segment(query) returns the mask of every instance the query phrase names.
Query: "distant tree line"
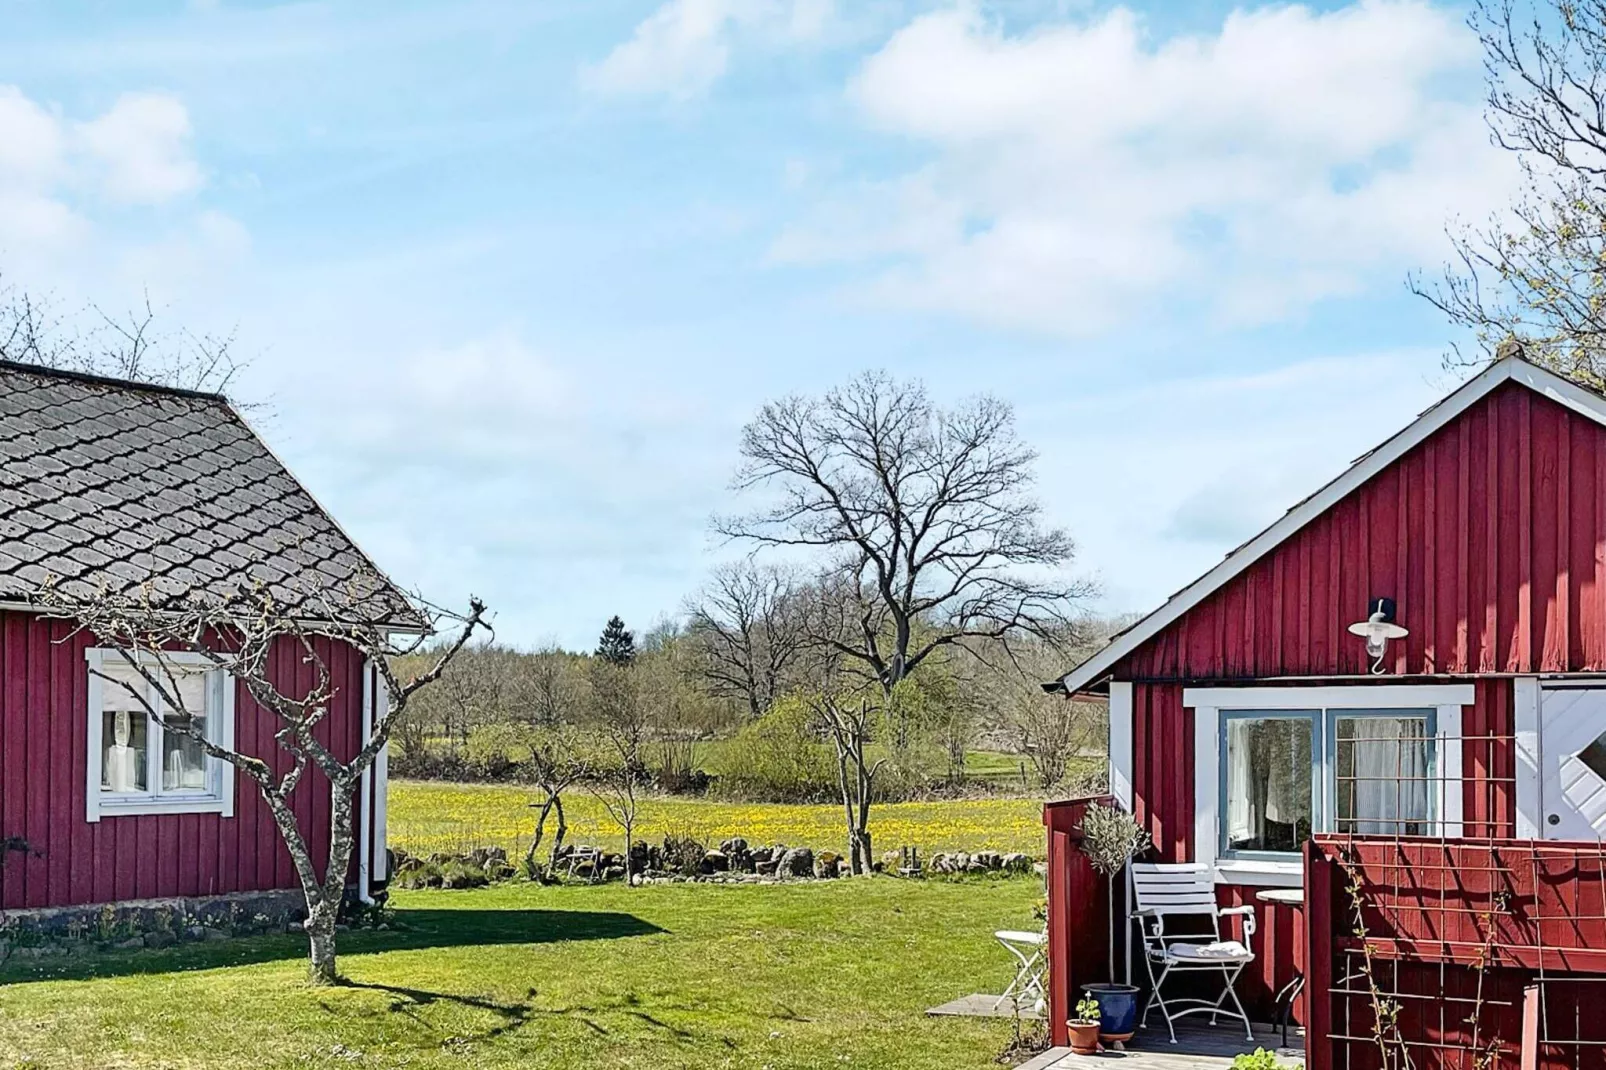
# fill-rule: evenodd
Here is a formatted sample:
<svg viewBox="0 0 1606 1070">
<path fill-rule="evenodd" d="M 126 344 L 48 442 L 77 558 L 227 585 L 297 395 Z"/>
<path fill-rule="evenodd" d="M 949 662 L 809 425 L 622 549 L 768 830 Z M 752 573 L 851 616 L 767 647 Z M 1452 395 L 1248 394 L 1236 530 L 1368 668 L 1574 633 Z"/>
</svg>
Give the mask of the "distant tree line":
<svg viewBox="0 0 1606 1070">
<path fill-rule="evenodd" d="M 1024 787 L 1044 792 L 1092 787 L 1103 733 L 1103 708 L 1044 694 L 1041 688 L 1101 642 L 1110 627 L 1085 611 L 1091 584 L 1063 577 L 1075 550 L 1065 531 L 1044 525 L 1032 486 L 1036 454 L 1016 437 L 1011 408 L 986 396 L 947 409 L 932 404 L 921 385 L 868 373 L 818 397 L 794 396 L 765 405 L 743 431 L 734 493 L 753 508 L 715 519 L 715 533 L 747 554 L 716 569 L 676 619 L 655 626 L 639 641 L 619 616 L 607 622 L 592 653 L 483 646 L 464 652 L 440 687 L 415 703 L 394 766 L 403 775 L 515 777 L 539 784 L 546 795 L 539 821 L 556 818 L 556 842 L 563 837 L 562 791 L 577 785 L 597 796 L 629 838 L 643 790 L 709 790 L 756 799 L 830 799 L 841 803 L 854 871 L 871 865 L 870 816 L 874 801 L 965 787 L 968 755 L 981 746 L 1017 754 Z"/>
</svg>

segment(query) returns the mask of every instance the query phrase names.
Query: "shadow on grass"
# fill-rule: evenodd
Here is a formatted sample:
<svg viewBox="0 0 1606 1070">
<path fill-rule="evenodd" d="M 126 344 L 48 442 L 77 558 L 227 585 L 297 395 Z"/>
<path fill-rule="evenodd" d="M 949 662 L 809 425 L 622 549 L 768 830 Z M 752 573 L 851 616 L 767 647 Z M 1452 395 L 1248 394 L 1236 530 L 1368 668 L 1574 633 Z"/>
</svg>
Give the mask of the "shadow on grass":
<svg viewBox="0 0 1606 1070">
<path fill-rule="evenodd" d="M 363 930 L 340 933 L 337 952 L 343 956 L 426 949 L 550 943 L 559 941 L 610 940 L 651 935 L 667 931 L 632 915 L 615 912 L 525 909 L 489 910 L 401 909 L 394 913 L 400 927 L 387 931 Z M 105 951 L 23 960 L 14 958 L 0 970 L 0 984 L 50 980 L 72 980 L 176 972 L 301 959 L 307 955 L 307 941 L 301 934 L 285 933 L 206 943 L 181 944 L 164 950 Z"/>
</svg>

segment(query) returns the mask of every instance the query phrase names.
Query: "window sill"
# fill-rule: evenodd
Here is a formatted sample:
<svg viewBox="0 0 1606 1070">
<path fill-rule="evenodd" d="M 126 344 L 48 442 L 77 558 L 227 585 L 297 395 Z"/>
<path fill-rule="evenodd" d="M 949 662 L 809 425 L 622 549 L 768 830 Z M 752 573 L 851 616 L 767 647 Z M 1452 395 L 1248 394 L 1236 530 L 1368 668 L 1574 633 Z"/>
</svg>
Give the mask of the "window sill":
<svg viewBox="0 0 1606 1070">
<path fill-rule="evenodd" d="M 1217 883 L 1233 885 L 1271 887 L 1303 887 L 1303 862 L 1296 860 L 1284 861 L 1233 859 L 1220 859 L 1215 864 L 1215 878 Z"/>
<path fill-rule="evenodd" d="M 145 797 L 132 799 L 119 799 L 102 796 L 98 801 L 98 818 L 148 815 L 225 813 L 225 800 L 217 796 L 162 798 Z"/>
</svg>

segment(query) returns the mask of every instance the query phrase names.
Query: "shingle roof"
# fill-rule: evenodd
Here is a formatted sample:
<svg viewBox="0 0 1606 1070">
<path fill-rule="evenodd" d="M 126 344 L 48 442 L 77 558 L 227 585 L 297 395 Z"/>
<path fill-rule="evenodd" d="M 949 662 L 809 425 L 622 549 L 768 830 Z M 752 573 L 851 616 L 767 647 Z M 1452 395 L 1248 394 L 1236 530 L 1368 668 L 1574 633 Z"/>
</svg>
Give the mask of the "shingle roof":
<svg viewBox="0 0 1606 1070">
<path fill-rule="evenodd" d="M 102 590 L 125 592 L 148 582 L 159 596 L 187 595 L 198 590 L 224 595 L 259 582 L 290 608 L 318 617 L 318 591 L 353 597 L 369 619 L 400 625 L 417 625 L 418 612 L 316 502 L 220 395 L 152 386 L 0 361 L 0 598 L 27 597 L 52 575 L 67 597 L 90 597 Z"/>
</svg>

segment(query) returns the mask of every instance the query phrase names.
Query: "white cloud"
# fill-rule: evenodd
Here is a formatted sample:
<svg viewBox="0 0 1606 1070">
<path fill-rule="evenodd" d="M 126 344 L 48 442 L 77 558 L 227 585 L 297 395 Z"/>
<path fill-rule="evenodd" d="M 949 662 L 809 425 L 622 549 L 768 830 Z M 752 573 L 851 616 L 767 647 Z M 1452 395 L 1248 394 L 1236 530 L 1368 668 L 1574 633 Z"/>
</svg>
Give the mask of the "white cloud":
<svg viewBox="0 0 1606 1070">
<path fill-rule="evenodd" d="M 860 69 L 848 92 L 868 124 L 931 148 L 932 160 L 916 171 L 839 190 L 778 239 L 771 254 L 780 261 L 864 261 L 879 266 L 872 295 L 902 305 L 959 311 L 988 321 L 1075 335 L 1103 330 L 1148 302 L 1185 299 L 1226 320 L 1274 319 L 1325 297 L 1359 291 L 1379 276 L 1393 283 L 1405 267 L 1438 261 L 1449 216 L 1480 216 L 1506 199 L 1515 179 L 1511 160 L 1489 146 L 1479 116 L 1477 43 L 1453 15 L 1416 0 L 1363 0 L 1323 15 L 1297 5 L 1233 12 L 1215 34 L 1150 41 L 1140 16 L 1119 8 L 1089 22 L 1060 22 L 1012 35 L 968 5 L 918 17 L 898 32 Z"/>
<path fill-rule="evenodd" d="M 10 274 L 42 270 L 83 247 L 93 228 L 86 213 L 98 198 L 120 203 L 159 203 L 196 189 L 202 173 L 189 151 L 190 123 L 184 104 L 172 96 L 150 93 L 124 94 L 101 116 L 76 124 L 24 94 L 17 86 L 0 85 L 0 257 Z M 216 221 L 202 217 L 197 224 L 202 232 L 216 232 Z"/>
<path fill-rule="evenodd" d="M 202 184 L 202 172 L 190 152 L 191 126 L 186 108 L 175 96 L 158 93 L 124 93 L 103 116 L 77 126 L 77 136 L 83 152 L 96 166 L 104 193 L 113 200 L 129 203 L 158 203 L 195 190 Z"/>
<path fill-rule="evenodd" d="M 706 92 L 727 70 L 734 40 L 741 34 L 777 43 L 815 41 L 823 35 L 834 16 L 834 0 L 668 0 L 636 27 L 630 39 L 619 44 L 599 63 L 582 70 L 583 85 L 601 95 L 666 95 L 683 100 Z"/>
<path fill-rule="evenodd" d="M 63 166 L 64 140 L 59 119 L 12 86 L 0 86 L 0 188 L 45 185 L 58 177 Z"/>
</svg>

